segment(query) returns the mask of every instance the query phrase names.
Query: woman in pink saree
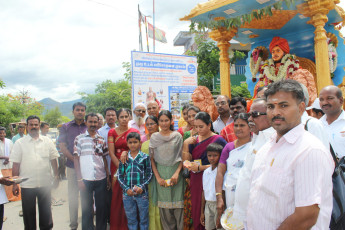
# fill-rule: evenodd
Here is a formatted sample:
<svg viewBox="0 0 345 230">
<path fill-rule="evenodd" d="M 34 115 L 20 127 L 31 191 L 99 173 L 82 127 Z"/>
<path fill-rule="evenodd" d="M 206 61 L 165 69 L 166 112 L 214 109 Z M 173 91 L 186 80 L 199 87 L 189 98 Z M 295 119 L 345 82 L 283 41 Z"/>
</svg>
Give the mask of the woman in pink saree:
<svg viewBox="0 0 345 230">
<path fill-rule="evenodd" d="M 195 117 L 194 122 L 194 126 L 199 136 L 193 136 L 187 139 L 184 144 L 184 159 L 188 159 L 193 162 L 187 167 L 190 171 L 190 184 L 192 207 L 192 212 L 193 226 L 195 230 L 199 230 L 206 229 L 200 224 L 201 204 L 201 197 L 203 188 L 202 185 L 202 179 L 203 171 L 209 167 L 209 162 L 207 158 L 206 148 L 209 144 L 214 143 L 218 143 L 224 147 L 227 143 L 220 135 L 216 135 L 213 131 L 211 118 L 209 114 L 205 112 L 199 112 Z"/>
</svg>

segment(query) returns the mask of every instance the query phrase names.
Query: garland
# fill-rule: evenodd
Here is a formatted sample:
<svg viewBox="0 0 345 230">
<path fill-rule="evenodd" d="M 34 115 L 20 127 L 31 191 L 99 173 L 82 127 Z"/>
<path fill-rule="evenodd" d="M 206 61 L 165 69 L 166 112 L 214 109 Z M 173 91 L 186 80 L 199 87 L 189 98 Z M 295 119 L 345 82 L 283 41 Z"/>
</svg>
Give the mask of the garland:
<svg viewBox="0 0 345 230">
<path fill-rule="evenodd" d="M 298 69 L 299 67 L 299 62 L 296 58 L 295 55 L 287 54 L 282 58 L 281 63 L 277 75 L 275 74 L 276 70 L 273 60 L 274 59 L 270 59 L 262 66 L 263 72 L 264 73 L 260 74 L 260 79 L 262 79 L 266 78 L 273 82 L 281 80 L 287 78 L 287 75 L 292 73 Z"/>
<path fill-rule="evenodd" d="M 262 57 L 261 56 L 258 58 L 256 63 L 254 67 L 254 61 L 252 55 L 250 58 L 250 73 L 251 71 L 253 82 L 255 78 L 256 80 L 256 75 L 259 69 L 260 65 L 262 61 Z"/>
<path fill-rule="evenodd" d="M 337 55 L 338 57 L 337 53 L 336 48 L 333 43 L 329 43 L 328 46 L 329 61 L 330 73 L 333 74 L 337 67 Z"/>
<path fill-rule="evenodd" d="M 228 29 L 232 27 L 237 27 L 237 28 L 244 24 L 248 23 L 249 24 L 253 19 L 257 19 L 258 20 L 265 16 L 273 16 L 272 10 L 281 10 L 284 2 L 289 9 L 291 8 L 291 7 L 296 5 L 295 0 L 280 0 L 272 4 L 267 6 L 263 8 L 251 11 L 250 13 L 239 16 L 236 17 L 219 20 L 199 21 L 191 21 L 190 27 L 190 31 L 192 32 L 199 31 L 205 31 L 208 29 L 217 29 L 222 27 L 226 27 Z M 196 24 L 197 25 L 197 29 L 195 29 Z M 309 0 L 304 0 L 307 1 Z"/>
</svg>

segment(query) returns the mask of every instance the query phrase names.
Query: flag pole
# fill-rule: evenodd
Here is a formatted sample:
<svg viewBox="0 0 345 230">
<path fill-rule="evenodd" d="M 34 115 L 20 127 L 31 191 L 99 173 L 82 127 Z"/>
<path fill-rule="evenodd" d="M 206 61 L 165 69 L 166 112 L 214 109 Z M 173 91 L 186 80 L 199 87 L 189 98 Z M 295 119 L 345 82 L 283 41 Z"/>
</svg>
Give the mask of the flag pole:
<svg viewBox="0 0 345 230">
<path fill-rule="evenodd" d="M 143 51 L 142 38 L 141 25 L 142 17 L 139 7 L 139 3 L 138 5 L 138 18 L 139 34 L 139 51 Z"/>
<path fill-rule="evenodd" d="M 155 0 L 153 0 L 153 53 L 155 53 Z"/>
</svg>

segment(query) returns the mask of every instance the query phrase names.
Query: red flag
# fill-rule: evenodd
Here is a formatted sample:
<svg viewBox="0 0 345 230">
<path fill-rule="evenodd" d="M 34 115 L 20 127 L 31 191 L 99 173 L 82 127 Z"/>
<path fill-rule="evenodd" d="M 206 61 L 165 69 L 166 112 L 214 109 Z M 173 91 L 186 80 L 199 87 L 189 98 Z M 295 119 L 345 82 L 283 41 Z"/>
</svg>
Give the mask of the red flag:
<svg viewBox="0 0 345 230">
<path fill-rule="evenodd" d="M 167 43 L 167 40 L 165 34 L 166 34 L 165 32 L 161 30 L 156 27 L 155 30 L 155 40 L 159 41 L 163 43 Z M 148 24 L 148 33 L 150 38 L 153 38 L 153 25 L 149 23 Z"/>
</svg>

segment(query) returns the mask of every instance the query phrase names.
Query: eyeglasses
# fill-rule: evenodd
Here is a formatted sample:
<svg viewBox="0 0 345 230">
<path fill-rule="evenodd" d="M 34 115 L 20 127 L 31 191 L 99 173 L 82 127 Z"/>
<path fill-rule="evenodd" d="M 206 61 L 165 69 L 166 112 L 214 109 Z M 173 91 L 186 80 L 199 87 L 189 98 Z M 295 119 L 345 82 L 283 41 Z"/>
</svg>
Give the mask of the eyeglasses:
<svg viewBox="0 0 345 230">
<path fill-rule="evenodd" d="M 225 101 L 220 101 L 222 102 L 217 102 L 214 104 L 218 107 L 219 106 L 223 106 L 227 104 L 227 102 Z"/>
<path fill-rule="evenodd" d="M 137 111 L 135 112 L 142 113 L 146 113 L 146 110 L 142 110 L 138 109 L 134 111 Z"/>
<path fill-rule="evenodd" d="M 156 123 L 147 123 L 146 125 L 147 127 L 157 125 Z"/>
<path fill-rule="evenodd" d="M 248 117 L 253 116 L 251 117 L 256 118 L 262 115 L 267 115 L 267 113 L 263 112 L 254 111 L 247 114 L 250 116 Z"/>
<path fill-rule="evenodd" d="M 233 106 L 235 107 L 230 107 L 230 110 L 236 110 L 234 109 L 239 110 L 243 109 L 243 107 L 241 106 Z"/>
</svg>

